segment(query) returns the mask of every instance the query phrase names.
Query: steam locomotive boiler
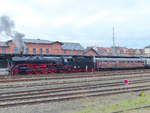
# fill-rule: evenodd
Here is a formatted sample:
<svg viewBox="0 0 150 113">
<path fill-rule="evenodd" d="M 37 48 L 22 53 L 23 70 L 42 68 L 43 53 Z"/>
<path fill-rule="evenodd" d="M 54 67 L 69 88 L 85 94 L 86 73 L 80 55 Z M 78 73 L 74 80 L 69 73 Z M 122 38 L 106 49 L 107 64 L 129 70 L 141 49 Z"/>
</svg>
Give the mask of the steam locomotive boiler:
<svg viewBox="0 0 150 113">
<path fill-rule="evenodd" d="M 94 69 L 94 67 L 93 58 L 89 56 L 65 56 L 55 57 L 37 56 L 28 56 L 24 57 L 12 57 L 12 62 L 9 71 L 11 75 L 29 74 L 46 74 L 51 73 L 68 72 L 78 72 L 93 71 Z"/>
</svg>

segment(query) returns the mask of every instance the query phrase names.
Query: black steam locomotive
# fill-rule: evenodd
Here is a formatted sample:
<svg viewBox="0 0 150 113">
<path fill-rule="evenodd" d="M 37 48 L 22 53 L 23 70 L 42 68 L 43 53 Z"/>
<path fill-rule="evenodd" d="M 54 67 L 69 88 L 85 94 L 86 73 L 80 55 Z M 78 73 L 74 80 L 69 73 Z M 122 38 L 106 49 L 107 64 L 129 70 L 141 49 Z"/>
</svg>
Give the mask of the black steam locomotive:
<svg viewBox="0 0 150 113">
<path fill-rule="evenodd" d="M 10 74 L 12 75 L 29 74 L 46 74 L 51 73 L 68 72 L 80 72 L 93 71 L 94 69 L 93 57 L 89 56 L 63 56 L 55 57 L 37 56 L 25 56 L 23 57 L 12 57 L 12 61 L 11 66 L 9 70 Z"/>
</svg>

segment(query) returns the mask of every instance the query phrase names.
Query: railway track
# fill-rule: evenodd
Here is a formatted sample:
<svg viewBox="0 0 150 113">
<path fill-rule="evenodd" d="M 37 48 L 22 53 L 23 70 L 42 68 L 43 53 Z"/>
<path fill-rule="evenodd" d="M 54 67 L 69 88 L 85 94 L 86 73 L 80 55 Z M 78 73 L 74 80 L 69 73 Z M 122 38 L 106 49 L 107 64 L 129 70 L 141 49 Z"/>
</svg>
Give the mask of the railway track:
<svg viewBox="0 0 150 113">
<path fill-rule="evenodd" d="M 18 97 L 22 96 L 35 95 L 39 95 L 45 93 L 54 93 L 68 91 L 73 90 L 71 91 L 76 90 L 78 90 L 83 89 L 81 90 L 85 89 L 98 88 L 110 87 L 115 86 L 123 86 L 123 83 L 121 82 L 115 82 L 113 83 L 109 83 L 101 84 L 91 85 L 77 86 L 71 87 L 55 88 L 51 88 L 39 90 L 22 91 L 16 92 L 0 93 L 0 98 L 4 99 L 4 98 L 13 97 L 20 96 Z M 139 83 L 143 83 L 150 82 L 150 80 L 133 80 L 135 81 L 131 81 L 130 85 Z M 150 85 L 146 85 L 149 86 L 150 86 Z M 1 102 L 1 99 L 0 100 Z"/>
<path fill-rule="evenodd" d="M 75 79 L 67 79 L 63 78 L 62 80 L 57 80 L 56 78 L 56 81 L 52 80 L 44 82 L 45 81 L 40 82 L 38 81 L 31 83 L 29 81 L 25 83 L 18 84 L 14 84 L 10 83 L 10 84 L 5 83 L 6 85 L 1 84 L 0 87 L 0 89 L 11 88 L 26 87 L 40 86 L 51 85 L 55 85 L 62 84 L 62 85 L 66 84 L 70 85 L 69 84 L 77 83 L 75 84 L 82 83 L 86 83 L 84 82 L 88 83 L 93 82 L 97 82 L 112 80 L 119 80 L 121 81 L 125 79 L 130 79 L 128 80 L 135 78 L 142 78 L 143 80 L 146 79 L 144 80 L 149 80 L 150 78 L 149 74 L 147 74 L 142 76 L 140 75 L 128 76 L 124 76 L 120 77 L 120 76 L 110 78 L 108 77 L 103 77 L 105 78 L 99 77 L 93 77 L 85 78 L 79 79 L 81 78 Z"/>
<path fill-rule="evenodd" d="M 100 90 L 79 90 L 76 92 L 71 92 L 73 91 L 62 93 L 63 92 L 56 94 L 58 93 L 51 94 L 53 93 L 49 94 L 45 93 L 45 94 L 34 95 L 17 97 L 9 97 L 1 99 L 0 102 L 1 102 L 0 107 L 6 107 L 22 105 L 36 104 L 40 103 L 51 102 L 62 101 L 72 99 L 82 98 L 94 96 L 106 96 L 116 94 L 118 94 L 132 92 L 142 91 L 146 90 L 150 90 L 150 85 L 141 85 L 143 86 L 128 87 L 108 89 Z"/>
<path fill-rule="evenodd" d="M 55 77 L 53 76 L 58 77 L 66 77 L 70 76 L 68 77 L 72 76 L 70 77 L 78 76 L 78 77 L 82 75 L 83 76 L 91 76 L 91 74 L 102 76 L 101 75 L 103 76 L 104 74 L 105 76 L 109 75 L 113 75 L 118 74 L 118 75 L 123 73 L 128 74 L 144 73 L 149 73 L 150 71 L 150 69 L 137 69 L 139 70 L 133 69 L 135 70 L 120 70 L 104 71 L 100 71 L 90 72 L 86 72 L 70 73 L 54 73 L 48 74 L 44 75 L 46 74 L 31 75 L 23 75 L 19 76 L 21 75 L 9 76 L 11 75 L 7 76 L 0 76 L 0 78 L 1 80 L 10 79 L 10 80 L 15 79 L 19 79 L 17 78 L 22 79 L 26 79 L 31 78 L 29 79 L 33 78 L 46 77 L 44 78 L 48 77 L 52 77 L 50 76 Z"/>
<path fill-rule="evenodd" d="M 87 78 L 92 77 L 90 78 L 94 77 L 92 78 L 97 77 L 107 77 L 105 76 L 109 77 L 114 76 L 119 76 L 132 75 L 139 74 L 150 73 L 150 70 L 144 71 L 139 70 L 141 71 L 137 72 L 139 71 L 135 72 L 123 72 L 125 73 L 121 72 L 107 73 L 108 72 L 104 73 L 99 73 L 101 72 L 97 73 L 98 72 L 94 73 L 88 73 L 85 75 L 76 75 L 76 74 L 74 75 L 70 74 L 70 76 L 66 75 L 58 76 L 49 76 L 39 77 L 25 78 L 14 78 L 4 79 L 0 80 L 0 83 L 13 82 L 21 82 L 26 81 L 24 82 L 30 81 L 28 82 L 33 81 L 48 80 L 64 79 L 68 79 L 81 78 Z"/>
<path fill-rule="evenodd" d="M 139 72 L 135 74 L 135 72 L 127 73 L 121 75 L 120 76 L 121 72 L 117 75 L 114 74 L 107 76 L 104 75 L 103 77 L 98 75 L 88 76 L 90 75 L 84 75 L 84 77 L 74 76 L 76 75 L 69 77 L 71 76 L 62 77 L 58 76 L 53 78 L 54 79 L 50 79 L 51 77 L 48 79 L 52 81 L 50 82 L 46 82 L 42 81 L 40 82 L 41 78 L 38 80 L 38 78 L 28 78 L 30 79 L 24 78 L 20 78 L 21 81 L 18 80 L 20 79 L 11 79 L 1 80 L 0 85 L 0 91 L 1 89 L 0 96 L 0 108 L 4 107 L 8 107 L 22 105 L 26 105 L 43 103 L 52 102 L 56 102 L 74 99 L 89 97 L 96 96 L 106 96 L 110 95 L 117 94 L 132 92 L 136 92 L 141 91 L 150 90 L 150 84 L 149 86 L 150 80 L 149 71 L 148 71 L 144 74 L 143 72 Z M 122 83 L 123 78 L 124 79 L 128 79 L 130 80 L 130 84 L 126 86 Z M 28 87 L 36 87 L 38 86 L 42 86 L 42 89 L 28 89 Z M 24 82 L 22 81 L 26 81 L 26 84 L 17 84 L 13 85 L 14 82 L 18 83 L 19 82 Z M 22 88 L 24 86 L 24 90 L 13 91 L 13 89 Z M 47 84 L 48 86 L 52 86 L 54 85 L 58 87 L 54 87 L 46 88 Z M 110 78 L 113 75 L 118 77 Z M 31 83 L 35 81 L 38 81 L 37 83 Z M 2 84 L 7 84 L 10 83 L 10 85 L 4 85 Z M 47 78 L 45 79 L 42 78 L 42 80 L 47 80 Z M 9 87 L 10 89 L 11 87 L 12 91 L 10 91 Z M 133 75 L 130 74 L 132 73 Z M 130 76 L 127 75 L 129 74 Z M 139 75 L 142 74 L 144 75 Z M 5 91 L 2 90 L 4 89 Z"/>
<path fill-rule="evenodd" d="M 146 90 L 150 90 L 150 84 L 149 86 L 150 80 L 132 80 L 130 84 L 134 86 L 124 87 L 123 83 L 119 82 L 109 83 L 93 85 L 89 86 L 90 85 L 83 86 L 65 87 L 59 88 L 55 88 L 39 90 L 26 91 L 18 92 L 0 93 L 0 107 L 6 107 L 30 104 L 35 104 L 40 103 L 51 102 L 62 101 L 71 99 L 75 99 L 79 98 L 95 96 L 105 96 L 114 94 L 118 94 L 123 93 L 141 91 Z M 143 84 L 137 86 L 135 85 L 137 84 Z M 148 84 L 145 84 L 146 83 Z M 104 89 L 101 89 L 102 88 Z"/>
</svg>

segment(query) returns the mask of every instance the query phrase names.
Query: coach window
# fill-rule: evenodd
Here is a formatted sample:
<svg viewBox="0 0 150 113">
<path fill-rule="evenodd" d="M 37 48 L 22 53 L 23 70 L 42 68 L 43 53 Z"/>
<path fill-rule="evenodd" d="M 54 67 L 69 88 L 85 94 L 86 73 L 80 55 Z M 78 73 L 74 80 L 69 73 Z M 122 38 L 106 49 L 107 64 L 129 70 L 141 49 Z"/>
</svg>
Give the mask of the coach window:
<svg viewBox="0 0 150 113">
<path fill-rule="evenodd" d="M 42 48 L 39 49 L 39 54 L 42 54 L 43 52 Z"/>
<path fill-rule="evenodd" d="M 14 53 L 18 53 L 19 52 L 18 48 L 14 48 Z"/>
<path fill-rule="evenodd" d="M 46 48 L 46 54 L 49 54 L 49 50 L 50 49 Z"/>
<path fill-rule="evenodd" d="M 36 48 L 33 48 L 33 54 L 36 54 Z"/>
</svg>

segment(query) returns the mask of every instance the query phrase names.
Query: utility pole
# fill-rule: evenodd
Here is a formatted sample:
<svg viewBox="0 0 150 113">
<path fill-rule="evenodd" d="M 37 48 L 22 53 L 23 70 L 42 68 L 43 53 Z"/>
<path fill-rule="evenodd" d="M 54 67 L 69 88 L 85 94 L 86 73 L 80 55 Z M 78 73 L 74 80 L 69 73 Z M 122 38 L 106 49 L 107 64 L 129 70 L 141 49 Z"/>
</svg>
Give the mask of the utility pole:
<svg viewBox="0 0 150 113">
<path fill-rule="evenodd" d="M 114 25 L 112 29 L 113 31 L 113 47 L 115 47 L 115 34 Z"/>
<path fill-rule="evenodd" d="M 112 55 L 115 56 L 116 56 L 116 52 L 115 39 L 115 30 L 114 25 L 112 29 L 113 34 L 111 35 L 113 35 L 112 39 L 113 37 L 113 42 L 112 51 Z"/>
</svg>

